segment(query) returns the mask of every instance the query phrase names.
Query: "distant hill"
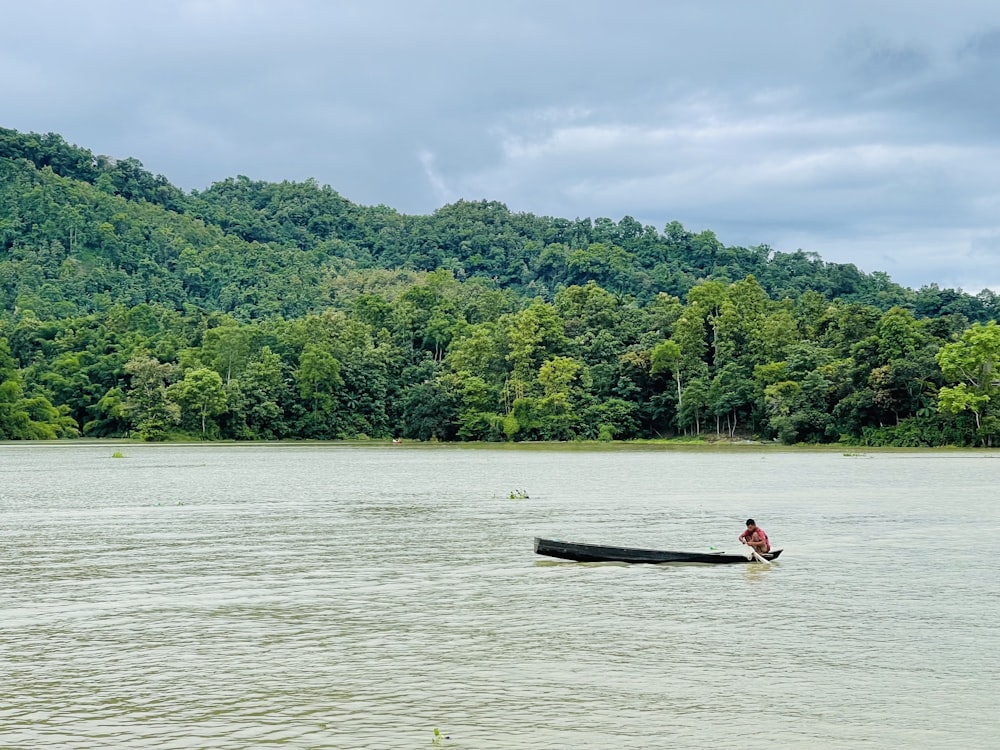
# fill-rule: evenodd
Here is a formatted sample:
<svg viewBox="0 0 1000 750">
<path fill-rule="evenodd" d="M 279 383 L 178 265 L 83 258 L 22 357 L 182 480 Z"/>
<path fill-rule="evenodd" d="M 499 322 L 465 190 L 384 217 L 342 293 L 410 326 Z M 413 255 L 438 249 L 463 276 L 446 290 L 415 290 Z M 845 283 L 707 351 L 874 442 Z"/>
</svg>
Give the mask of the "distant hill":
<svg viewBox="0 0 1000 750">
<path fill-rule="evenodd" d="M 225 179 L 200 192 L 185 193 L 132 158 L 115 159 L 67 143 L 61 136 L 0 129 L 0 310 L 28 307 L 44 318 L 101 310 L 113 302 L 147 302 L 225 312 L 245 321 L 273 315 L 295 317 L 336 304 L 333 280 L 351 271 L 448 269 L 459 280 L 478 279 L 524 297 L 551 300 L 559 289 L 592 281 L 615 294 L 646 302 L 663 292 L 683 298 L 694 285 L 710 279 L 730 284 L 752 274 L 773 299 L 794 298 L 811 289 L 827 299 L 869 304 L 883 310 L 902 305 L 921 317 L 961 314 L 973 322 L 997 317 L 996 297 L 988 290 L 976 296 L 932 285 L 916 291 L 899 286 L 883 273 L 864 274 L 851 264 L 828 263 L 809 251 L 779 252 L 765 246 L 725 247 L 710 230 L 693 234 L 674 221 L 661 230 L 627 218 L 565 219 L 510 212 L 502 203 L 460 201 L 423 216 L 406 216 L 386 206 L 361 207 L 315 181 L 267 183 L 240 177 Z"/>
<path fill-rule="evenodd" d="M 55 136 L 0 130 L 0 440 L 135 436 L 141 439 L 409 439 L 450 441 L 708 439 L 909 446 L 995 444 L 1000 434 L 1000 330 L 996 295 L 930 287 L 904 289 L 883 273 L 864 274 L 853 265 L 828 263 L 812 252 L 724 246 L 711 231 L 691 232 L 675 221 L 660 229 L 626 218 L 567 219 L 512 212 L 495 201 L 459 201 L 425 216 L 409 216 L 385 206 L 358 206 L 316 181 L 268 183 L 235 176 L 188 194 L 134 160 L 95 155 Z"/>
</svg>

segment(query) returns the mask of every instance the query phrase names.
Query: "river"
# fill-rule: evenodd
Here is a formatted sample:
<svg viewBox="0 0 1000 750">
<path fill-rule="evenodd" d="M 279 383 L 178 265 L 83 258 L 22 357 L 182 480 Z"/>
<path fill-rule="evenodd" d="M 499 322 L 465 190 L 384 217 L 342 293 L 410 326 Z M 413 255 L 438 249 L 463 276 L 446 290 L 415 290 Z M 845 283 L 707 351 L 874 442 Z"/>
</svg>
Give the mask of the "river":
<svg viewBox="0 0 1000 750">
<path fill-rule="evenodd" d="M 1000 748 L 1000 589 L 994 561 L 1000 556 L 999 454 L 984 452 L 890 452 L 676 449 L 649 447 L 358 445 L 162 445 L 0 444 L 0 748 L 18 748 L 369 748 L 383 750 L 444 747 L 456 750 L 753 747 L 786 748 Z M 750 515 L 785 552 L 774 565 L 578 565 L 533 555 L 532 537 L 674 549 L 731 549 Z"/>
</svg>

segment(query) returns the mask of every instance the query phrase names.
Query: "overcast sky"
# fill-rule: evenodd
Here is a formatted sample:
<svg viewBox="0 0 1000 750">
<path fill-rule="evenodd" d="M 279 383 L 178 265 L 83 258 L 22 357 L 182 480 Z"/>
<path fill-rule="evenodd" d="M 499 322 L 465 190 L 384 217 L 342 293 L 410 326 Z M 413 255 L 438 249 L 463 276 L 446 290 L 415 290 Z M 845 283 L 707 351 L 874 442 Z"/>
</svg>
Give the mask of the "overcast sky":
<svg viewBox="0 0 1000 750">
<path fill-rule="evenodd" d="M 886 271 L 902 285 L 1000 289 L 1000 3 L 996 0 L 531 0 L 177 0 L 152 3 L 129 0 L 36 0 L 32 3 L 3 2 L 0 54 L 0 125 L 25 132 L 54 132 L 95 153 L 134 158 L 187 191 L 239 174 L 268 181 L 317 179 L 358 204 L 386 204 L 406 213 L 428 213 L 459 198 L 501 200 L 512 210 L 566 218 L 630 216 L 661 229 L 674 219 L 694 231 L 712 229 L 724 244 L 815 251 L 828 261 L 854 263 L 865 272 Z"/>
</svg>

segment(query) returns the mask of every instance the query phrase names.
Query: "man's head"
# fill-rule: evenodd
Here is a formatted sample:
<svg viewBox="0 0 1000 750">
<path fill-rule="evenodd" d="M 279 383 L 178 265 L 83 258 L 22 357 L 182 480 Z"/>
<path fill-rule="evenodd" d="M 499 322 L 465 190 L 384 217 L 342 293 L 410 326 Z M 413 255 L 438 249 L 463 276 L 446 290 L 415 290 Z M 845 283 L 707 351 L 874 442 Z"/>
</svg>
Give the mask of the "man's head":
<svg viewBox="0 0 1000 750">
<path fill-rule="evenodd" d="M 754 519 L 747 519 L 746 524 L 747 528 L 751 530 L 752 530 L 757 527 L 756 526 Z"/>
</svg>

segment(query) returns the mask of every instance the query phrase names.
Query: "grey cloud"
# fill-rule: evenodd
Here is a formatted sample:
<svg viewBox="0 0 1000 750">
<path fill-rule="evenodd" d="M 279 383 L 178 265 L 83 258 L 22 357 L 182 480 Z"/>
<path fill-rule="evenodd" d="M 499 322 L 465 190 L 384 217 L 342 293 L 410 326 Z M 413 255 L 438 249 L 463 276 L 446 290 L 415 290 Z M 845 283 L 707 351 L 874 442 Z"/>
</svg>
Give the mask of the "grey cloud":
<svg viewBox="0 0 1000 750">
<path fill-rule="evenodd" d="M 925 46 L 919 46 L 912 42 L 893 42 L 868 29 L 847 33 L 831 51 L 830 59 L 833 66 L 843 69 L 855 87 L 863 93 L 910 82 L 933 65 L 933 52 Z"/>
<path fill-rule="evenodd" d="M 58 133 L 97 152 L 137 158 L 187 189 L 237 174 L 270 180 L 315 178 L 359 203 L 385 203 L 407 212 L 427 212 L 456 197 L 500 199 L 516 210 L 559 216 L 632 216 L 658 227 L 675 218 L 695 229 L 712 228 L 725 243 L 814 250 L 831 259 L 883 271 L 910 285 L 977 277 L 1000 290 L 997 248 L 987 240 L 999 230 L 993 187 L 998 160 L 1000 12 L 992 0 L 870 2 L 821 0 L 803 5 L 784 2 L 595 0 L 477 4 L 446 0 L 329 3 L 316 0 L 187 0 L 170 4 L 139 4 L 118 0 L 76 4 L 45 1 L 7 10 L 13 33 L 0 51 L 0 91 L 9 128 Z"/>
<path fill-rule="evenodd" d="M 960 49 L 958 53 L 958 58 L 970 58 L 987 62 L 992 62 L 1000 59 L 1000 28 L 996 28 L 974 34 Z"/>
</svg>

